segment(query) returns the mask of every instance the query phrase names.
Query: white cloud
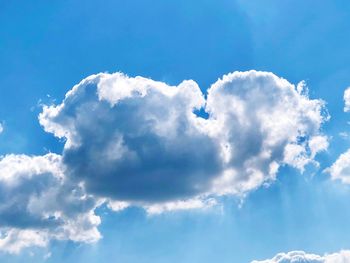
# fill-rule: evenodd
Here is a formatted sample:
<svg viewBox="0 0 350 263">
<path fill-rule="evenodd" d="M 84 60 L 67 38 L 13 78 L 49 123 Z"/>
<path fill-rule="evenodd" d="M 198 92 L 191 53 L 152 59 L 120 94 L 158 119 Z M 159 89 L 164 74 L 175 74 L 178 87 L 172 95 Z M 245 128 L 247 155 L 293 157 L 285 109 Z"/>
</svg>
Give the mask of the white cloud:
<svg viewBox="0 0 350 263">
<path fill-rule="evenodd" d="M 317 152 L 324 150 L 328 145 L 326 137 L 319 133 L 320 126 L 328 117 L 323 111 L 324 103 L 320 100 L 312 100 L 307 97 L 304 84 L 300 84 L 297 88 L 284 79 L 278 77 L 271 73 L 251 71 L 249 72 L 237 72 L 226 75 L 209 89 L 206 108 L 210 116 L 209 121 L 210 132 L 221 147 L 221 154 L 225 163 L 222 176 L 214 181 L 216 192 L 237 194 L 255 189 L 266 181 L 274 180 L 280 165 L 286 164 L 303 170 L 305 165 L 312 162 Z M 323 143 L 318 147 L 314 146 L 316 140 Z"/>
<path fill-rule="evenodd" d="M 324 151 L 328 149 L 329 143 L 326 137 L 324 136 L 315 136 L 311 138 L 309 142 L 309 146 L 311 153 L 311 158 L 314 158 L 316 154 L 322 151 Z"/>
<path fill-rule="evenodd" d="M 333 164 L 330 168 L 326 169 L 326 172 L 328 172 L 331 174 L 331 178 L 334 180 L 339 180 L 343 183 L 348 184 L 350 184 L 350 148 L 349 150 L 339 156 L 338 158 Z"/>
<path fill-rule="evenodd" d="M 202 199 L 198 197 L 199 198 L 195 198 L 186 200 L 178 200 L 176 201 L 157 204 L 149 205 L 145 207 L 146 210 L 148 214 L 160 214 L 165 212 L 174 211 L 180 211 L 198 209 L 208 209 L 213 207 L 217 205 L 217 203 L 216 199 L 212 198 L 206 198 Z"/>
<path fill-rule="evenodd" d="M 260 186 L 264 182 L 274 180 L 279 166 L 287 164 L 302 170 L 306 164 L 312 163 L 316 153 L 326 149 L 328 145 L 327 138 L 320 133 L 320 127 L 327 117 L 323 112 L 324 106 L 323 101 L 309 99 L 303 83 L 297 87 L 271 73 L 251 71 L 230 73 L 209 87 L 207 101 L 195 81 L 185 81 L 176 87 L 141 77 L 131 78 L 121 73 L 93 75 L 85 79 L 68 92 L 63 102 L 56 106 L 45 106 L 39 117 L 40 122 L 44 129 L 58 137 L 66 139 L 63 156 L 63 160 L 70 176 L 83 182 L 89 192 L 119 202 L 143 204 L 146 206 L 195 198 L 199 195 L 212 194 L 230 194 L 241 195 Z M 201 108 L 209 114 L 209 118 L 203 118 L 193 113 Z"/>
<path fill-rule="evenodd" d="M 100 237 L 97 227 L 100 222 L 100 218 L 93 213 L 96 206 L 95 201 L 93 198 L 85 194 L 82 188 L 74 184 L 65 176 L 60 156 L 52 153 L 42 156 L 10 155 L 4 156 L 0 160 L 0 250 L 12 253 L 17 253 L 22 249 L 31 246 L 43 246 L 47 245 L 50 239 L 67 240 L 82 242 L 92 242 L 97 241 Z"/>
<path fill-rule="evenodd" d="M 344 100 L 345 104 L 344 109 L 345 112 L 349 112 L 350 110 L 350 87 L 346 89 L 344 93 Z"/>
<path fill-rule="evenodd" d="M 4 127 L 2 123 L 0 123 L 0 134 L 4 131 Z"/>
<path fill-rule="evenodd" d="M 127 202 L 120 201 L 108 200 L 107 204 L 108 208 L 116 212 L 121 211 L 129 207 L 131 205 Z"/>
<path fill-rule="evenodd" d="M 0 229 L 0 250 L 13 254 L 18 254 L 22 249 L 34 246 L 40 247 L 44 247 L 48 245 L 48 240 L 46 231 L 30 230 L 17 229 L 13 228 L 7 229 Z"/>
<path fill-rule="evenodd" d="M 217 199 L 212 198 L 202 197 L 196 197 L 196 198 L 166 202 L 150 204 L 137 203 L 131 204 L 127 202 L 109 200 L 106 205 L 112 210 L 117 212 L 123 210 L 128 207 L 132 205 L 140 206 L 144 208 L 149 215 L 156 215 L 161 214 L 165 212 L 169 212 L 173 211 L 175 212 L 187 210 L 204 209 L 208 209 L 218 205 Z"/>
<path fill-rule="evenodd" d="M 340 252 L 332 254 L 327 254 L 323 256 L 321 256 L 314 254 L 307 254 L 306 252 L 302 251 L 293 251 L 286 253 L 281 253 L 277 254 L 274 258 L 260 261 L 255 260 L 251 262 L 254 263 L 346 263 L 350 262 L 350 251 L 346 250 L 345 250 L 340 251 Z"/>
</svg>

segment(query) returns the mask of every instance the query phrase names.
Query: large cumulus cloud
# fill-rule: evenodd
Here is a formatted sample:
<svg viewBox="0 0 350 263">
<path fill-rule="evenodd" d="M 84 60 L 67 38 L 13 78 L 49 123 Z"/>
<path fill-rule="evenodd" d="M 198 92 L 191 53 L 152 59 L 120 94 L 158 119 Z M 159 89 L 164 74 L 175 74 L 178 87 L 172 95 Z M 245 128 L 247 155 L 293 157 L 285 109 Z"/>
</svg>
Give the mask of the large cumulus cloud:
<svg viewBox="0 0 350 263">
<path fill-rule="evenodd" d="M 258 187 L 265 182 L 274 180 L 280 165 L 290 165 L 302 170 L 306 164 L 312 162 L 317 152 L 326 149 L 328 145 L 327 138 L 321 134 L 320 127 L 327 118 L 323 111 L 324 103 L 320 100 L 309 99 L 303 83 L 295 86 L 271 73 L 250 71 L 238 72 L 226 75 L 211 86 L 206 97 L 194 81 L 185 81 L 177 86 L 170 86 L 164 83 L 140 77 L 131 78 L 121 73 L 93 75 L 85 79 L 68 92 L 63 102 L 59 105 L 45 106 L 39 117 L 40 122 L 46 131 L 66 140 L 63 155 L 63 161 L 69 177 L 85 186 L 89 193 L 116 201 L 147 205 L 186 200 L 200 196 L 224 194 L 240 195 Z M 205 114 L 197 114 L 200 110 Z"/>
<path fill-rule="evenodd" d="M 243 195 L 265 183 L 274 180 L 281 165 L 289 165 L 302 170 L 309 163 L 315 163 L 314 158 L 317 153 L 327 148 L 328 140 L 321 132 L 321 125 L 327 118 L 323 101 L 309 98 L 303 83 L 295 86 L 271 73 L 251 71 L 230 73 L 209 87 L 207 94 L 203 93 L 194 81 L 184 81 L 176 87 L 141 77 L 129 77 L 121 73 L 110 74 L 102 73 L 86 78 L 70 90 L 61 104 L 45 106 L 38 119 L 45 130 L 64 140 L 64 149 L 61 155 L 51 153 L 43 156 L 8 155 L 0 157 L 0 249 L 14 254 L 29 246 L 46 246 L 52 239 L 85 242 L 96 242 L 101 236 L 98 230 L 100 219 L 95 213 L 96 208 L 106 201 L 110 209 L 120 210 L 130 205 L 140 205 L 150 214 L 187 209 L 201 209 L 217 205 L 217 195 Z"/>
<path fill-rule="evenodd" d="M 5 156 L 0 159 L 0 250 L 6 251 L 12 253 L 17 253 L 22 249 L 31 246 L 46 246 L 50 239 L 67 240 L 67 239 L 80 242 L 92 242 L 97 241 L 100 237 L 97 227 L 100 221 L 99 217 L 94 214 L 94 209 L 96 205 L 95 200 L 90 196 L 84 193 L 83 189 L 77 185 L 71 184 L 64 174 L 61 162 L 61 156 L 54 154 L 49 154 L 42 156 L 10 155 Z"/>
<path fill-rule="evenodd" d="M 286 253 L 281 253 L 277 254 L 274 258 L 260 261 L 255 260 L 251 262 L 254 263 L 345 263 L 350 262 L 350 251 L 349 251 L 344 250 L 337 253 L 329 254 L 322 256 L 321 256 L 314 254 L 307 254 L 306 252 L 302 251 L 293 251 Z"/>
</svg>

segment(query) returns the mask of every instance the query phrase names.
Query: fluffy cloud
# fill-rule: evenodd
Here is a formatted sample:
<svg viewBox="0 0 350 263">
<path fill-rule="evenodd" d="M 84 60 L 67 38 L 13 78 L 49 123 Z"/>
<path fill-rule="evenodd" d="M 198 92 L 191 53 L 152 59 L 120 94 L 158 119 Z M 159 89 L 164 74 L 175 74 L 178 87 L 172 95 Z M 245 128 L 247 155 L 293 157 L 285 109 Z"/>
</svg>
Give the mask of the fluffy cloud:
<svg viewBox="0 0 350 263">
<path fill-rule="evenodd" d="M 323 112 L 324 104 L 321 100 L 309 99 L 303 83 L 296 87 L 285 80 L 271 73 L 250 71 L 232 73 L 225 76 L 212 85 L 208 91 L 207 99 L 194 81 L 185 81 L 177 86 L 170 86 L 164 83 L 140 77 L 131 78 L 121 73 L 93 75 L 85 79 L 68 92 L 63 102 L 56 106 L 45 106 L 39 117 L 40 122 L 46 131 L 66 140 L 63 155 L 63 162 L 67 168 L 67 175 L 78 183 L 82 183 L 88 192 L 97 196 L 109 198 L 118 204 L 138 204 L 146 207 L 213 195 L 229 194 L 240 195 L 258 187 L 265 182 L 274 180 L 280 165 L 290 165 L 302 170 L 306 164 L 311 163 L 317 152 L 327 149 L 328 143 L 327 138 L 320 133 L 320 127 L 327 118 Z M 176 205 L 162 205 L 165 210 Z"/>
<path fill-rule="evenodd" d="M 326 169 L 326 172 L 328 172 L 331 174 L 331 178 L 334 180 L 339 180 L 343 183 L 348 184 L 350 184 L 350 150 L 348 150 L 348 151 L 340 155 L 330 168 Z"/>
<path fill-rule="evenodd" d="M 4 130 L 4 128 L 2 123 L 0 123 L 0 135 Z"/>
<path fill-rule="evenodd" d="M 40 117 L 40 121 L 46 130 L 52 132 L 59 137 L 63 137 L 67 139 L 63 155 L 63 160 L 71 177 L 83 181 L 88 191 L 94 194 L 124 201 L 149 202 L 155 202 L 172 199 L 185 198 L 207 191 L 210 187 L 210 182 L 221 170 L 222 165 L 217 144 L 209 137 L 204 126 L 204 119 L 199 118 L 192 112 L 204 105 L 205 101 L 197 84 L 192 81 L 185 81 L 177 87 L 170 87 L 163 83 L 139 77 L 133 79 L 118 73 L 113 75 L 103 74 L 89 77 L 71 90 L 61 105 L 46 107 Z"/>
<path fill-rule="evenodd" d="M 350 262 L 350 251 L 345 251 L 345 250 L 338 253 L 337 253 L 321 256 L 313 254 L 308 254 L 302 251 L 294 251 L 286 253 L 281 253 L 277 254 L 274 258 L 260 261 L 252 261 L 252 263 L 345 263 Z"/>
<path fill-rule="evenodd" d="M 227 74 L 211 86 L 205 96 L 194 81 L 184 81 L 177 86 L 170 86 L 164 83 L 141 77 L 131 78 L 121 73 L 93 75 L 83 80 L 69 91 L 61 104 L 44 107 L 39 120 L 44 129 L 65 141 L 63 155 L 49 154 L 43 156 L 7 155 L 0 158 L 0 250 L 14 253 L 31 246 L 46 246 L 52 239 L 82 242 L 96 242 L 101 236 L 97 228 L 101 220 L 93 211 L 105 201 L 112 210 L 119 211 L 131 205 L 143 206 L 149 214 L 157 214 L 168 211 L 207 208 L 217 205 L 215 197 L 219 195 L 243 195 L 267 182 L 274 181 L 280 165 L 290 165 L 303 171 L 305 164 L 314 163 L 315 154 L 328 148 L 328 139 L 319 131 L 322 124 L 327 118 L 322 100 L 309 99 L 303 83 L 295 86 L 271 73 L 250 71 Z"/>
<path fill-rule="evenodd" d="M 5 156 L 0 159 L 0 249 L 12 253 L 17 253 L 22 249 L 31 246 L 46 246 L 50 239 L 66 240 L 67 239 L 82 242 L 92 242 L 96 241 L 101 237 L 96 227 L 99 225 L 100 219 L 93 212 L 96 205 L 94 199 L 84 193 L 81 187 L 71 184 L 64 174 L 61 162 L 61 156 L 54 154 L 48 154 L 43 156 L 9 155 Z"/>
<path fill-rule="evenodd" d="M 319 100 L 310 100 L 307 95 L 307 91 L 302 82 L 296 87 L 284 79 L 278 77 L 271 73 L 250 71 L 251 72 L 236 72 L 225 76 L 210 87 L 208 93 L 206 110 L 209 114 L 210 131 L 221 147 L 221 152 L 225 165 L 222 177 L 215 181 L 215 188 L 217 192 L 237 193 L 254 189 L 266 181 L 274 179 L 280 165 L 286 164 L 303 170 L 304 166 L 312 161 L 316 153 L 323 150 L 328 146 L 327 138 L 319 133 L 320 126 L 328 117 L 323 112 L 324 103 Z M 322 141 L 322 146 L 316 148 L 315 140 Z"/>
<path fill-rule="evenodd" d="M 0 250 L 13 254 L 18 254 L 22 249 L 35 246 L 40 247 L 44 247 L 48 245 L 48 240 L 47 233 L 42 231 L 33 230 L 29 230 L 25 229 L 21 230 L 13 228 L 9 228 L 1 231 L 0 240 Z"/>
</svg>

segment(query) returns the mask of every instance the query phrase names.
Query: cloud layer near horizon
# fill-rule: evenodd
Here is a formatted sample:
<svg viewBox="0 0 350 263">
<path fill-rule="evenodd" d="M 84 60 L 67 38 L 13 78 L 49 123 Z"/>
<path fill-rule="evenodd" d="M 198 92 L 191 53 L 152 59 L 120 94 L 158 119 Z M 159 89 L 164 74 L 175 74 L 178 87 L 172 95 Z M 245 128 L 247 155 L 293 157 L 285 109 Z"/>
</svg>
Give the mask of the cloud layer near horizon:
<svg viewBox="0 0 350 263">
<path fill-rule="evenodd" d="M 322 256 L 314 254 L 307 254 L 306 252 L 302 251 L 293 251 L 286 253 L 281 253 L 277 254 L 274 258 L 260 261 L 255 260 L 250 263 L 345 263 L 350 262 L 350 251 L 346 250 L 343 250 L 337 253 L 329 254 Z"/>
<path fill-rule="evenodd" d="M 232 73 L 224 76 L 210 87 L 205 96 L 194 81 L 184 81 L 176 87 L 141 77 L 132 78 L 121 73 L 93 75 L 83 80 L 69 91 L 61 104 L 45 106 L 38 119 L 45 130 L 66 141 L 62 155 L 50 154 L 44 156 L 8 155 L 0 158 L 0 183 L 2 203 L 0 207 L 0 249 L 13 253 L 31 245 L 44 246 L 52 239 L 66 239 L 82 242 L 93 242 L 101 238 L 97 228 L 101 220 L 94 212 L 96 207 L 105 201 L 112 210 L 120 210 L 130 205 L 142 206 L 150 213 L 184 209 L 200 208 L 216 205 L 215 197 L 222 195 L 242 196 L 264 184 L 274 181 L 280 166 L 289 165 L 303 171 L 305 164 L 314 163 L 315 154 L 328 148 L 328 139 L 320 131 L 322 123 L 327 120 L 323 101 L 309 98 L 303 83 L 295 86 L 271 73 L 250 71 Z"/>
</svg>

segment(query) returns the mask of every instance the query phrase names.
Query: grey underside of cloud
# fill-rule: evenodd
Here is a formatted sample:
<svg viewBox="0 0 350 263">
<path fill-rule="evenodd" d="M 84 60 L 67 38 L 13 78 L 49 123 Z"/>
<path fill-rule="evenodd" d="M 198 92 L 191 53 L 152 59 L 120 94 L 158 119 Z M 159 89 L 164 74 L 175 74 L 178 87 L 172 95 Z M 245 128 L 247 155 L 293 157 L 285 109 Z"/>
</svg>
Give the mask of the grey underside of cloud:
<svg viewBox="0 0 350 263">
<path fill-rule="evenodd" d="M 127 98 L 113 106 L 107 101 L 98 99 L 96 92 L 96 85 L 87 85 L 84 89 L 84 102 L 79 106 L 75 104 L 67 106 L 64 118 L 74 115 L 80 120 L 74 119 L 74 132 L 78 134 L 79 146 L 66 147 L 63 155 L 64 161 L 73 178 L 84 180 L 87 189 L 96 194 L 122 200 L 151 201 L 160 201 L 172 199 L 189 197 L 206 191 L 209 187 L 209 182 L 220 172 L 222 164 L 218 152 L 218 147 L 207 134 L 199 130 L 190 118 L 196 118 L 187 105 L 182 103 L 183 99 L 178 94 L 170 98 L 157 91 L 150 90 L 144 97 Z M 70 103 L 66 101 L 66 106 Z"/>
<path fill-rule="evenodd" d="M 24 155 L 6 155 L 0 161 L 0 229 L 3 233 L 0 243 L 0 249 L 15 253 L 31 245 L 44 246 L 52 239 L 66 239 L 82 242 L 94 242 L 101 237 L 97 228 L 101 220 L 95 213 L 95 208 L 105 202 L 115 211 L 131 205 L 141 206 L 151 213 L 180 209 L 201 208 L 215 204 L 215 196 L 232 195 L 242 196 L 265 183 L 274 181 L 280 166 L 289 165 L 301 170 L 309 163 L 315 163 L 314 158 L 317 153 L 328 148 L 328 139 L 320 131 L 322 123 L 327 120 L 323 100 L 309 99 L 303 83 L 295 86 L 271 73 L 250 71 L 227 74 L 211 86 L 205 96 L 194 81 L 185 81 L 177 86 L 170 86 L 164 83 L 141 77 L 131 78 L 121 73 L 93 75 L 83 80 L 69 91 L 61 104 L 45 106 L 38 119 L 45 130 L 65 140 L 63 153 L 32 157 Z"/>
<path fill-rule="evenodd" d="M 286 253 L 280 253 L 271 259 L 264 260 L 258 261 L 256 260 L 251 262 L 254 263 L 345 263 L 350 262 L 350 251 L 344 250 L 337 253 L 329 254 L 322 256 L 314 254 L 309 254 L 303 251 L 293 251 Z"/>
</svg>

